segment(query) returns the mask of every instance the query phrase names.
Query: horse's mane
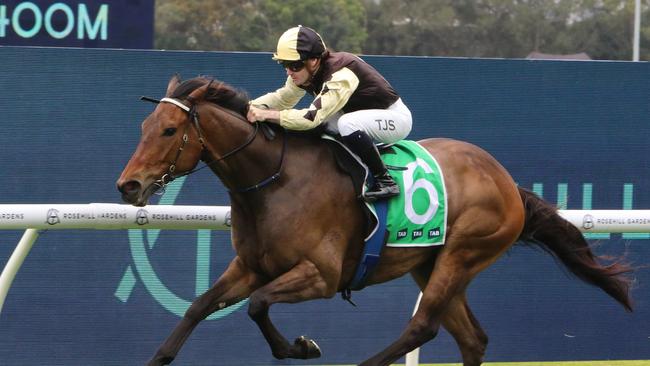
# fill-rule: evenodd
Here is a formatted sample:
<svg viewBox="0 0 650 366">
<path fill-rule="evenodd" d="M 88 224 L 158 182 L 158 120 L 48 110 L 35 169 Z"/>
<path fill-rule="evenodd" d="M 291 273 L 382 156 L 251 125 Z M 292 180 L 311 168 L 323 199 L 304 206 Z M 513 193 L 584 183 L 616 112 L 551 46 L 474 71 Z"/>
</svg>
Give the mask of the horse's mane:
<svg viewBox="0 0 650 366">
<path fill-rule="evenodd" d="M 188 97 L 194 90 L 212 82 L 204 97 L 207 101 L 241 114 L 245 119 L 249 109 L 249 98 L 246 92 L 219 80 L 203 76 L 194 78 L 184 81 L 176 87 L 170 96 L 172 98 L 183 99 Z M 319 140 L 322 133 L 324 133 L 325 126 L 322 125 L 313 129 L 305 131 L 292 131 L 286 132 L 294 135 L 312 138 Z M 283 129 L 278 124 L 268 123 L 268 127 L 278 130 Z"/>
<path fill-rule="evenodd" d="M 182 99 L 190 95 L 192 91 L 207 84 L 211 81 L 212 82 L 204 97 L 206 101 L 213 103 L 238 113 L 245 117 L 248 111 L 249 105 L 249 96 L 243 91 L 218 80 L 205 77 L 196 77 L 182 82 L 172 93 L 170 97 Z"/>
</svg>

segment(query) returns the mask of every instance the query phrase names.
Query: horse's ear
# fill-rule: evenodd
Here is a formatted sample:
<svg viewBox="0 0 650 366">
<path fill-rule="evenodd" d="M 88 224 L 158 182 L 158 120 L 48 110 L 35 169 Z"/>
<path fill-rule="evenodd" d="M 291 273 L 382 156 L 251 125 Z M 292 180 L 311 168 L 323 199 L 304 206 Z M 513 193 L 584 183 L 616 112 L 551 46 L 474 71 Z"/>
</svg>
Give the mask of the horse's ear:
<svg viewBox="0 0 650 366">
<path fill-rule="evenodd" d="M 166 95 L 166 96 L 170 96 L 172 93 L 178 86 L 181 82 L 181 80 L 180 75 L 176 74 L 169 80 L 167 88 Z"/>
<path fill-rule="evenodd" d="M 211 84 L 207 84 L 194 90 L 187 98 L 188 100 L 193 102 L 194 103 L 203 99 L 210 85 Z"/>
</svg>

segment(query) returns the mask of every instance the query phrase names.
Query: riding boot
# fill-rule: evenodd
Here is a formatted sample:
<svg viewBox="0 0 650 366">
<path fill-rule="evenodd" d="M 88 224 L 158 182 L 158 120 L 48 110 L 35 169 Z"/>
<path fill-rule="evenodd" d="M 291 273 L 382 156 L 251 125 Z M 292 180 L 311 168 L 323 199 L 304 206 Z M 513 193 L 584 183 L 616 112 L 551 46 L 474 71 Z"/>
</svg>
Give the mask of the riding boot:
<svg viewBox="0 0 650 366">
<path fill-rule="evenodd" d="M 368 167 L 374 178 L 374 183 L 371 189 L 367 190 L 364 196 L 365 200 L 371 202 L 376 200 L 383 199 L 399 195 L 400 191 L 399 187 L 390 175 L 385 165 L 381 159 L 379 152 L 370 137 L 365 132 L 358 130 L 347 136 L 342 136 L 343 143 L 357 155 Z"/>
</svg>

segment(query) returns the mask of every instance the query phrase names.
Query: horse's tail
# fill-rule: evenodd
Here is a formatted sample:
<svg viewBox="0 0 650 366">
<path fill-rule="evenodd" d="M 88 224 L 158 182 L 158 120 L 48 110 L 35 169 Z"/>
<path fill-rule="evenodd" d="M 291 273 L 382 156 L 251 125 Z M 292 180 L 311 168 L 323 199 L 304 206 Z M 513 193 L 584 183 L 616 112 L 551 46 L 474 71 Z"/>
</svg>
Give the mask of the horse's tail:
<svg viewBox="0 0 650 366">
<path fill-rule="evenodd" d="M 572 224 L 559 215 L 556 207 L 548 203 L 529 190 L 518 188 L 525 207 L 525 223 L 523 231 L 519 238 L 521 241 L 537 245 L 564 264 L 569 271 L 585 282 L 600 288 L 624 306 L 628 311 L 632 311 L 632 305 L 629 293 L 632 281 L 625 273 L 633 271 L 632 267 L 619 261 L 606 265 L 599 264 L 599 258 L 593 254 L 587 242 L 580 231 Z"/>
</svg>

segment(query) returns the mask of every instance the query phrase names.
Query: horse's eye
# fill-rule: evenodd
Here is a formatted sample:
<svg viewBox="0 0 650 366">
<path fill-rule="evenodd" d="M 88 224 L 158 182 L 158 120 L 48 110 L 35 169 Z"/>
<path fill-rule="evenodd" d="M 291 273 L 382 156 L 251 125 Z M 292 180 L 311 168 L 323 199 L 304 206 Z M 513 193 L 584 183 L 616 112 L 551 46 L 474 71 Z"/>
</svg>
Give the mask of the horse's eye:
<svg viewBox="0 0 650 366">
<path fill-rule="evenodd" d="M 172 136 L 176 133 L 177 129 L 175 128 L 166 128 L 163 133 L 163 136 Z"/>
</svg>

